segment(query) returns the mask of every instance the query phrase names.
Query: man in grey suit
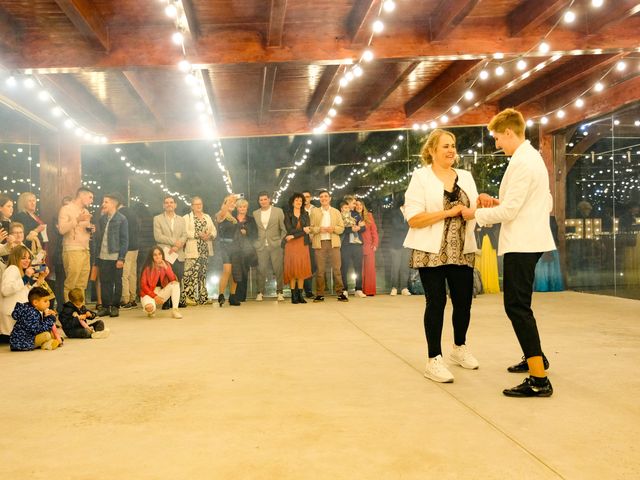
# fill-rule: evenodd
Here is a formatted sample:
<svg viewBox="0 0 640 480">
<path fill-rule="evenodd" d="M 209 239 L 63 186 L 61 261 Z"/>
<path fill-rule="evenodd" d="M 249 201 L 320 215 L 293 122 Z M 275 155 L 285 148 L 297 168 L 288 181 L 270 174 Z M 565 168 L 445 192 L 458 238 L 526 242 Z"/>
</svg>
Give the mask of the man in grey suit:
<svg viewBox="0 0 640 480">
<path fill-rule="evenodd" d="M 185 259 L 184 248 L 187 238 L 186 226 L 184 218 L 175 214 L 176 204 L 175 200 L 172 196 L 166 195 L 163 202 L 164 213 L 155 216 L 153 220 L 154 234 L 155 243 L 164 250 L 166 256 L 173 253 L 177 254 L 177 258 L 172 263 L 172 268 L 180 282 L 184 272 L 184 263 Z M 186 307 L 185 299 L 181 297 L 179 307 L 182 308 Z M 170 308 L 167 304 L 163 309 Z M 184 292 L 183 287 L 180 292 Z"/>
<path fill-rule="evenodd" d="M 262 190 L 258 197 L 260 208 L 254 211 L 253 215 L 258 231 L 258 238 L 255 243 L 258 260 L 257 291 L 256 301 L 262 301 L 267 271 L 270 265 L 276 278 L 277 286 L 277 301 L 284 301 L 283 292 L 283 251 L 281 243 L 286 235 L 286 229 L 284 223 L 284 213 L 282 209 L 271 205 L 271 199 L 268 192 Z"/>
</svg>

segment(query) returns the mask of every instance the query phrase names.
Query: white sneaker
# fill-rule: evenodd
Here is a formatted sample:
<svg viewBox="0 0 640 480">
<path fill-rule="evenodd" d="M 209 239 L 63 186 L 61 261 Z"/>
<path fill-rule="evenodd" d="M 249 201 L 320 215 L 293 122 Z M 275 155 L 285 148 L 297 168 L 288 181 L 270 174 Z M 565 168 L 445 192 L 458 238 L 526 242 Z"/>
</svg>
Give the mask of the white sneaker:
<svg viewBox="0 0 640 480">
<path fill-rule="evenodd" d="M 410 296 L 412 295 L 410 291 L 409 292 L 408 288 L 404 288 L 403 290 L 402 288 L 401 294 L 404 296 Z"/>
<path fill-rule="evenodd" d="M 349 294 L 347 289 L 343 290 L 343 292 L 344 296 L 348 298 Z"/>
<path fill-rule="evenodd" d="M 475 357 L 468 350 L 466 345 L 458 346 L 454 345 L 453 350 L 450 355 L 449 358 L 451 361 L 467 369 L 479 369 L 479 363 Z"/>
<path fill-rule="evenodd" d="M 441 355 L 436 356 L 436 357 L 428 359 L 428 360 L 424 374 L 425 377 L 430 379 L 436 382 L 443 383 L 452 383 L 454 380 L 454 378 L 450 371 L 447 368 Z"/>
<path fill-rule="evenodd" d="M 172 311 L 172 317 L 176 319 L 182 319 L 183 317 L 183 316 L 179 311 L 177 308 L 173 308 Z"/>
<path fill-rule="evenodd" d="M 393 287 L 390 292 L 390 296 L 397 296 L 397 288 Z"/>
<path fill-rule="evenodd" d="M 355 296 L 358 297 L 362 298 L 366 298 L 366 296 L 363 292 L 362 290 L 358 290 L 355 292 Z"/>
<path fill-rule="evenodd" d="M 256 301 L 260 302 L 263 301 L 263 295 L 262 293 L 258 293 L 256 296 L 255 302 Z"/>
<path fill-rule="evenodd" d="M 110 329 L 109 328 L 105 328 L 102 330 L 93 332 L 91 336 L 92 339 L 104 339 L 109 337 L 110 333 Z"/>
<path fill-rule="evenodd" d="M 282 301 L 286 300 L 285 299 L 282 293 L 278 293 L 277 296 L 277 301 L 281 302 Z"/>
</svg>

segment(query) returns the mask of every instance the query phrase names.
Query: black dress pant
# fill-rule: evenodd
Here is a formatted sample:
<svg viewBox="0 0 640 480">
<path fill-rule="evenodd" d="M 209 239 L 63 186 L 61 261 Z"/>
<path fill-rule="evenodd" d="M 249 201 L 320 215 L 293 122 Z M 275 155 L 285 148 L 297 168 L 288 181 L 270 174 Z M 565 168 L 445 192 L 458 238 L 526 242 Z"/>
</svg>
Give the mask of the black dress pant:
<svg viewBox="0 0 640 480">
<path fill-rule="evenodd" d="M 122 268 L 117 268 L 116 265 L 117 261 L 105 260 L 99 259 L 100 285 L 101 287 L 102 303 L 104 307 L 119 307 L 122 293 Z"/>
<path fill-rule="evenodd" d="M 304 280 L 304 290 L 306 294 L 313 295 L 313 290 L 312 285 L 316 270 L 315 255 L 312 248 L 311 244 L 308 245 L 311 264 L 312 275 Z"/>
<path fill-rule="evenodd" d="M 466 335 L 470 321 L 470 312 L 473 295 L 473 269 L 467 266 L 457 265 L 446 265 L 442 266 L 418 268 L 427 301 L 424 316 L 424 325 L 428 348 L 428 357 L 433 358 L 442 354 L 441 345 L 441 340 L 444 318 L 444 312 L 447 300 L 446 291 L 446 284 L 448 284 L 453 306 L 453 313 L 452 318 L 455 344 L 459 346 L 466 344 Z"/>
<path fill-rule="evenodd" d="M 362 270 L 363 254 L 362 252 L 363 248 L 362 244 L 350 244 L 346 239 L 341 246 L 341 267 L 342 283 L 346 292 L 348 289 L 348 271 L 350 266 L 352 265 L 356 276 L 355 283 L 355 290 L 362 290 Z"/>
<path fill-rule="evenodd" d="M 536 322 L 531 306 L 535 269 L 537 262 L 543 253 L 505 253 L 503 265 L 504 277 L 504 305 L 506 313 L 511 322 L 525 357 L 528 358 L 542 355 L 540 340 Z"/>
</svg>

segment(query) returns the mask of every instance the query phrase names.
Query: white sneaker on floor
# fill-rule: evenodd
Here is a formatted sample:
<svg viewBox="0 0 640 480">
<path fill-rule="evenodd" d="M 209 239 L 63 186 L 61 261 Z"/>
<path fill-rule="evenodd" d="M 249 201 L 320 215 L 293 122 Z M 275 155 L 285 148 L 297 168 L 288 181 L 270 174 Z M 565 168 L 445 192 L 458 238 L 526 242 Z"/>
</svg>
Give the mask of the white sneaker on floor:
<svg viewBox="0 0 640 480">
<path fill-rule="evenodd" d="M 355 296 L 358 297 L 362 298 L 366 298 L 366 296 L 363 292 L 362 290 L 358 290 L 355 292 Z"/>
<path fill-rule="evenodd" d="M 406 296 L 410 296 L 412 295 L 408 288 L 403 288 L 401 291 L 401 295 Z"/>
<path fill-rule="evenodd" d="M 256 296 L 255 302 L 256 301 L 260 302 L 263 301 L 263 295 L 262 293 L 258 293 Z"/>
<path fill-rule="evenodd" d="M 450 371 L 447 368 L 441 355 L 428 359 L 425 371 L 424 376 L 436 382 L 443 383 L 452 383 L 454 380 L 454 378 Z"/>
<path fill-rule="evenodd" d="M 173 308 L 172 311 L 172 317 L 176 319 L 182 319 L 183 317 L 183 316 L 179 311 L 177 308 Z"/>
<path fill-rule="evenodd" d="M 282 293 L 278 293 L 277 296 L 277 301 L 281 302 L 282 301 L 286 300 L 285 299 Z"/>
<path fill-rule="evenodd" d="M 393 287 L 390 292 L 390 296 L 397 296 L 398 292 L 397 293 L 397 288 Z"/>
<path fill-rule="evenodd" d="M 104 339 L 109 337 L 110 333 L 110 329 L 108 328 L 104 328 L 104 329 L 100 331 L 96 331 L 91 334 L 91 338 L 94 339 Z"/>
<path fill-rule="evenodd" d="M 458 346 L 454 345 L 453 350 L 450 355 L 449 358 L 451 361 L 467 369 L 479 369 L 479 363 L 475 357 L 468 350 L 466 345 Z"/>
</svg>

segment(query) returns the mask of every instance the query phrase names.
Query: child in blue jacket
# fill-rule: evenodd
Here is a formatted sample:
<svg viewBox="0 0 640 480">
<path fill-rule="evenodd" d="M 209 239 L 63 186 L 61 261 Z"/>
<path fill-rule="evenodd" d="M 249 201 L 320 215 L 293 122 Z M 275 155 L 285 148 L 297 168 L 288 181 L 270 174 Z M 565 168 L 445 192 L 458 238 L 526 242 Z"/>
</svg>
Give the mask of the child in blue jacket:
<svg viewBox="0 0 640 480">
<path fill-rule="evenodd" d="M 54 311 L 49 309 L 50 301 L 50 293 L 42 287 L 34 287 L 28 293 L 28 303 L 17 303 L 12 313 L 12 317 L 16 322 L 10 335 L 9 343 L 11 351 L 29 351 L 38 348 L 46 350 L 53 350 L 62 344 L 62 340 L 55 326 L 56 317 Z"/>
</svg>

